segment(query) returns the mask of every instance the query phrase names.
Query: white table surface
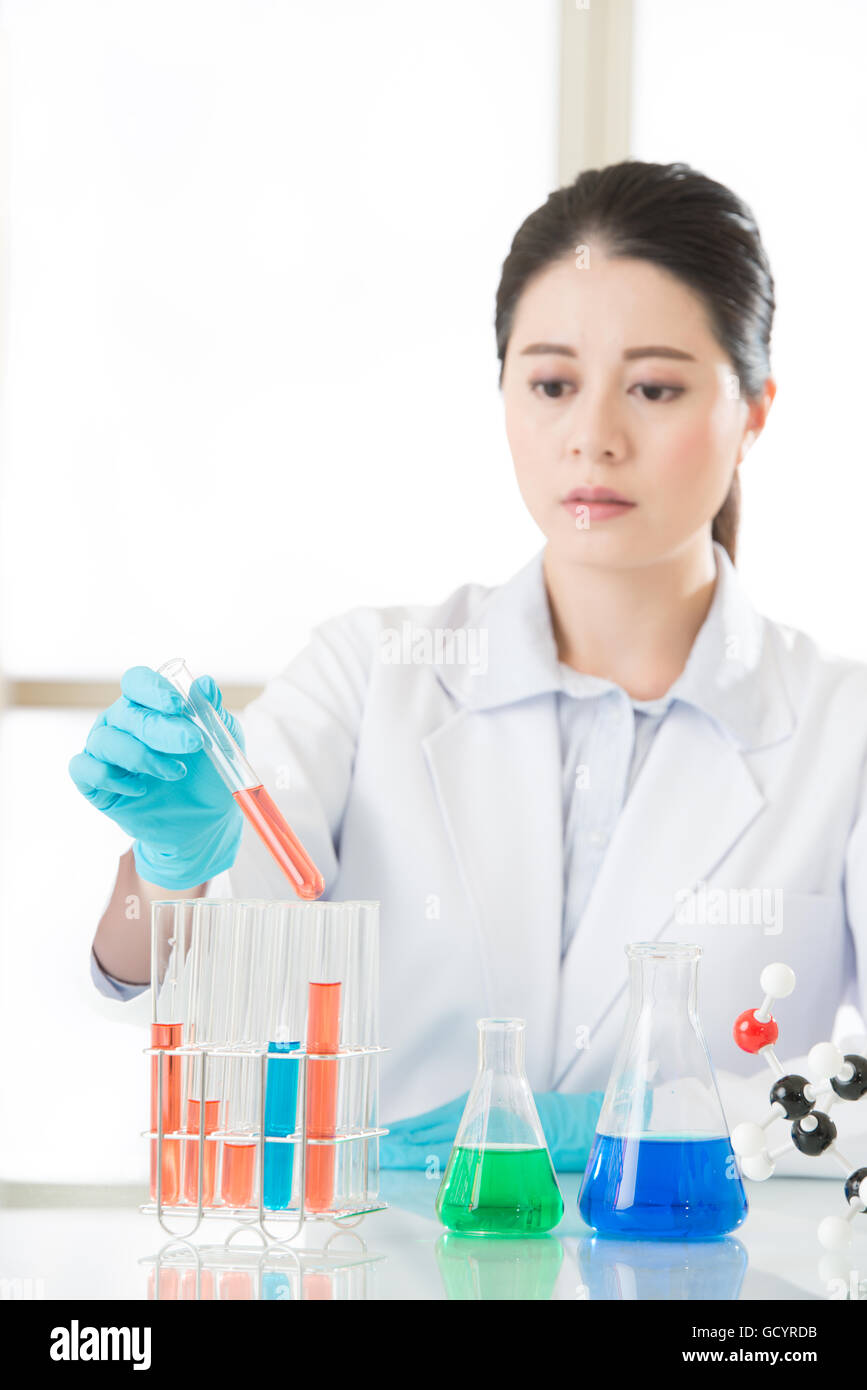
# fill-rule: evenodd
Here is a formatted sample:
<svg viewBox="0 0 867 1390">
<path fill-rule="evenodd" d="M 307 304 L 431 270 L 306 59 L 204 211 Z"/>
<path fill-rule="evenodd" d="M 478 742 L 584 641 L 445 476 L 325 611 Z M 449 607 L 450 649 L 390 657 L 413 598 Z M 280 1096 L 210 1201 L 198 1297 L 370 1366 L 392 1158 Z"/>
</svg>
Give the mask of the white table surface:
<svg viewBox="0 0 867 1390">
<path fill-rule="evenodd" d="M 186 1245 L 172 1245 L 154 1215 L 143 1214 L 136 1206 L 6 1206 L 0 1210 L 0 1293 L 5 1298 L 144 1300 L 153 1297 L 154 1262 L 160 1253 L 160 1297 L 196 1297 L 212 1298 L 441 1300 L 447 1298 L 660 1299 L 823 1300 L 842 1297 L 843 1286 L 867 1298 L 867 1215 L 856 1218 L 854 1243 L 840 1266 L 851 1272 L 841 1285 L 829 1285 L 816 1232 L 818 1221 L 845 1209 L 839 1181 L 774 1177 L 764 1184 L 748 1183 L 750 1211 L 744 1226 L 724 1241 L 661 1246 L 659 1242 L 617 1242 L 595 1238 L 575 1209 L 581 1174 L 560 1174 L 567 1214 L 553 1235 L 525 1241 L 447 1236 L 434 1213 L 437 1184 L 420 1172 L 383 1171 L 381 1186 L 388 1210 L 367 1215 L 352 1231 L 313 1221 L 293 1244 L 297 1255 L 264 1253 L 248 1231 L 235 1236 L 228 1252 L 220 1247 L 238 1224 L 212 1218 L 205 1220 Z M 169 1219 L 172 1230 L 189 1231 L 189 1224 Z"/>
</svg>

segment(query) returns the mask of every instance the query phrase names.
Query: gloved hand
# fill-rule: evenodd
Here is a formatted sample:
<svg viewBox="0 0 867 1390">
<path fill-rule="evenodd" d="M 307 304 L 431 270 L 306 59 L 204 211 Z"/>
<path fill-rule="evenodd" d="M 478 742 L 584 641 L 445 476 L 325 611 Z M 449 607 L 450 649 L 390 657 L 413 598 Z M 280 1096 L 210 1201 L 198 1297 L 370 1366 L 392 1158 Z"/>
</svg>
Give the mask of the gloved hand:
<svg viewBox="0 0 867 1390">
<path fill-rule="evenodd" d="M 543 1093 L 535 1098 L 540 1117 L 555 1168 L 562 1171 L 583 1171 L 588 1160 L 605 1094 L 602 1090 L 572 1094 L 553 1092 Z"/>
<path fill-rule="evenodd" d="M 98 717 L 88 735 L 84 751 L 71 758 L 68 772 L 83 795 L 133 837 L 136 869 L 144 880 L 173 890 L 199 886 L 234 863 L 242 833 L 243 815 L 204 750 L 203 739 L 198 727 L 182 713 L 183 700 L 167 679 L 144 665 L 128 669 L 121 678 L 122 696 Z M 222 708 L 221 692 L 210 676 L 201 676 L 195 682 L 214 707 L 235 739 L 244 747 L 243 733 L 237 721 Z"/>
<path fill-rule="evenodd" d="M 533 1095 L 555 1169 L 562 1171 L 582 1171 L 587 1162 L 604 1096 L 602 1090 L 586 1093 L 567 1094 L 553 1091 Z M 424 1169 L 431 1157 L 436 1157 L 443 1170 L 447 1163 L 468 1096 L 468 1091 L 456 1099 L 424 1114 L 388 1124 L 389 1134 L 380 1140 L 380 1163 L 383 1168 L 407 1168 Z"/>
<path fill-rule="evenodd" d="M 399 1168 L 424 1169 L 431 1158 L 436 1156 L 443 1170 L 446 1166 L 469 1094 L 465 1092 L 462 1096 L 423 1114 L 387 1124 L 390 1133 L 380 1139 L 380 1166 L 384 1168 Z"/>
</svg>

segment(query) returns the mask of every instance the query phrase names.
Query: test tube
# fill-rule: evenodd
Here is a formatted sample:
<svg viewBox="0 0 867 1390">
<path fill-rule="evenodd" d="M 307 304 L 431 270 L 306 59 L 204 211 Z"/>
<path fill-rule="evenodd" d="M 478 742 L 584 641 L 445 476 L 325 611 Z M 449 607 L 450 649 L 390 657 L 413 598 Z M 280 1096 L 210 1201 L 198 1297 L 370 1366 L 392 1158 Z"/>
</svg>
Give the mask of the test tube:
<svg viewBox="0 0 867 1390">
<path fill-rule="evenodd" d="M 166 678 L 184 699 L 184 714 L 193 721 L 203 735 L 204 750 L 229 789 L 241 810 L 277 863 L 289 879 L 297 895 L 304 900 L 315 900 L 325 891 L 323 877 L 291 829 L 217 712 L 195 684 L 192 675 L 181 658 L 174 658 L 160 667 L 158 673 Z"/>
<path fill-rule="evenodd" d="M 345 920 L 346 982 L 340 1046 L 351 1049 L 372 1047 L 378 1043 L 378 903 L 356 901 L 340 905 L 339 909 Z M 377 1053 L 361 1052 L 341 1063 L 343 1074 L 339 1115 L 348 1132 L 376 1129 L 378 1125 L 376 1105 L 379 1057 Z M 377 1193 L 378 1181 L 378 1137 L 359 1139 L 341 1146 L 346 1155 L 343 1178 L 344 1199 L 351 1205 L 362 1205 Z"/>
<path fill-rule="evenodd" d="M 181 1047 L 193 964 L 190 959 L 191 929 L 190 903 L 182 901 L 152 902 L 151 941 L 153 1016 L 151 1028 L 151 1047 L 169 1050 Z M 158 1163 L 158 1139 L 151 1138 L 151 1162 L 150 1191 L 152 1199 L 159 1197 L 163 1206 L 174 1206 L 180 1198 L 181 1161 L 181 1139 L 171 1136 L 180 1134 L 184 1083 L 183 1055 L 172 1055 L 170 1051 L 161 1051 L 152 1055 L 150 1120 L 152 1135 L 157 1133 L 161 1117 L 162 1131 L 162 1163 Z"/>
<path fill-rule="evenodd" d="M 331 1301 L 334 1297 L 334 1285 L 331 1273 L 324 1271 L 311 1271 L 303 1271 L 302 1278 L 302 1300 L 307 1301 Z"/>
<path fill-rule="evenodd" d="M 293 1137 L 296 1129 L 299 1058 L 292 1055 L 301 1049 L 303 998 L 300 985 L 306 978 L 303 955 L 308 936 L 299 920 L 299 913 L 291 904 L 270 903 L 266 912 L 270 935 L 271 959 L 265 1033 L 268 1040 L 265 1105 L 264 1206 L 272 1210 L 285 1210 L 291 1203 L 294 1167 L 294 1143 L 273 1142 Z"/>
<path fill-rule="evenodd" d="M 343 962 L 340 957 L 337 920 L 326 904 L 313 927 L 315 934 L 314 949 L 309 982 L 306 1038 L 307 1066 L 307 1091 L 306 1124 L 308 1141 L 332 1140 L 336 1133 L 340 1036 L 341 978 Z M 335 1147 L 333 1143 L 308 1143 L 306 1157 L 305 1206 L 311 1212 L 329 1211 L 334 1199 Z M 328 1060 L 328 1054 L 335 1054 L 334 1060 Z"/>
<path fill-rule="evenodd" d="M 160 1271 L 158 1301 L 176 1301 L 179 1297 L 179 1271 L 172 1267 L 163 1267 Z M 147 1297 L 149 1301 L 157 1301 L 155 1270 L 151 1269 L 148 1275 L 148 1288 Z"/>
<path fill-rule="evenodd" d="M 198 1270 L 194 1268 L 185 1268 L 182 1273 L 180 1299 L 184 1301 L 212 1301 L 214 1297 L 214 1273 L 211 1269 L 201 1266 Z"/>
<path fill-rule="evenodd" d="M 239 901 L 234 904 L 229 977 L 229 1009 L 227 1040 L 234 1053 L 227 1056 L 226 1135 L 224 1139 L 221 1191 L 223 1201 L 228 1207 L 243 1208 L 253 1205 L 258 1139 L 259 1064 L 260 1040 L 258 1036 L 257 995 L 264 977 L 260 904 L 255 901 Z"/>
<path fill-rule="evenodd" d="M 207 1046 L 225 1041 L 226 1021 L 226 993 L 220 978 L 232 927 L 231 904 L 221 900 L 199 899 L 193 905 L 195 971 L 189 1011 L 189 1043 L 201 1049 L 190 1058 L 190 1080 L 187 1099 L 186 1130 L 193 1137 L 187 1141 L 184 1170 L 184 1194 L 186 1201 L 198 1205 L 200 1169 L 201 1173 L 203 1209 L 214 1204 L 217 1149 L 217 1141 L 208 1137 L 218 1130 L 223 1093 L 225 1064 L 221 1057 L 208 1055 Z M 201 1114 L 204 1081 L 204 1138 L 200 1155 Z"/>
<path fill-rule="evenodd" d="M 179 1198 L 180 1160 L 179 1140 L 164 1138 L 180 1128 L 181 1098 L 181 1058 L 162 1051 L 152 1057 L 150 1126 L 153 1133 L 157 1133 L 160 1110 L 162 1115 L 162 1183 L 160 1197 L 163 1205 L 174 1205 Z M 182 1041 L 182 1025 L 175 1023 L 154 1023 L 151 1029 L 151 1047 L 170 1050 L 179 1047 Z M 158 1195 L 158 1140 L 154 1137 L 151 1142 L 151 1170 L 150 1195 L 155 1201 Z M 159 1067 L 162 1067 L 162 1103 L 159 1102 Z"/>
<path fill-rule="evenodd" d="M 309 982 L 307 1044 L 307 1140 L 325 1140 L 334 1138 L 336 1120 L 338 1076 L 336 1059 L 332 1062 L 311 1054 L 337 1054 L 339 1050 L 339 1018 L 341 982 Z M 311 1212 L 328 1210 L 333 1200 L 335 1155 L 333 1144 L 309 1144 L 306 1158 L 307 1170 L 305 1189 L 305 1204 Z"/>
<path fill-rule="evenodd" d="M 220 1272 L 219 1281 L 219 1301 L 242 1300 L 253 1300 L 253 1288 L 252 1277 L 249 1271 L 243 1270 L 225 1270 Z"/>
</svg>

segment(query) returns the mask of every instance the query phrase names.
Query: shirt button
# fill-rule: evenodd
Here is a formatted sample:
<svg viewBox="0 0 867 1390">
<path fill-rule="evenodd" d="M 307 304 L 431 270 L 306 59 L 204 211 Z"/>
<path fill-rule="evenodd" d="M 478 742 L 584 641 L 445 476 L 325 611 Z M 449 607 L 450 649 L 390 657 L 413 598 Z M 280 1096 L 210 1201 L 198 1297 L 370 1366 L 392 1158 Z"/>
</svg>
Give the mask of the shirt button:
<svg viewBox="0 0 867 1390">
<path fill-rule="evenodd" d="M 595 830 L 589 833 L 589 837 L 590 843 L 597 846 L 607 843 L 608 836 L 602 832 Z"/>
</svg>

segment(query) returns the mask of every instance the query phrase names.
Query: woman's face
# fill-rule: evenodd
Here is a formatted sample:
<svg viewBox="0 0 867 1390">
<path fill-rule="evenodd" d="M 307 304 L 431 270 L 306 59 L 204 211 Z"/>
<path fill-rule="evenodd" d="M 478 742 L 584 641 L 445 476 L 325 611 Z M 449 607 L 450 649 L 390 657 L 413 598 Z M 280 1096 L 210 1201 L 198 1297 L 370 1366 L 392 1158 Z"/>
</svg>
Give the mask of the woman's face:
<svg viewBox="0 0 867 1390">
<path fill-rule="evenodd" d="M 701 298 L 674 276 L 642 260 L 609 258 L 591 243 L 587 268 L 577 268 L 572 259 L 553 263 L 528 283 L 519 301 L 506 354 L 502 382 L 506 429 L 523 500 L 554 551 L 564 559 L 616 568 L 639 567 L 667 559 L 704 536 L 727 495 L 736 466 L 761 428 L 775 389 L 770 379 L 762 403 L 753 405 L 740 398 L 732 363 L 713 335 Z M 621 501 L 600 499 L 599 490 L 615 494 Z"/>
</svg>

